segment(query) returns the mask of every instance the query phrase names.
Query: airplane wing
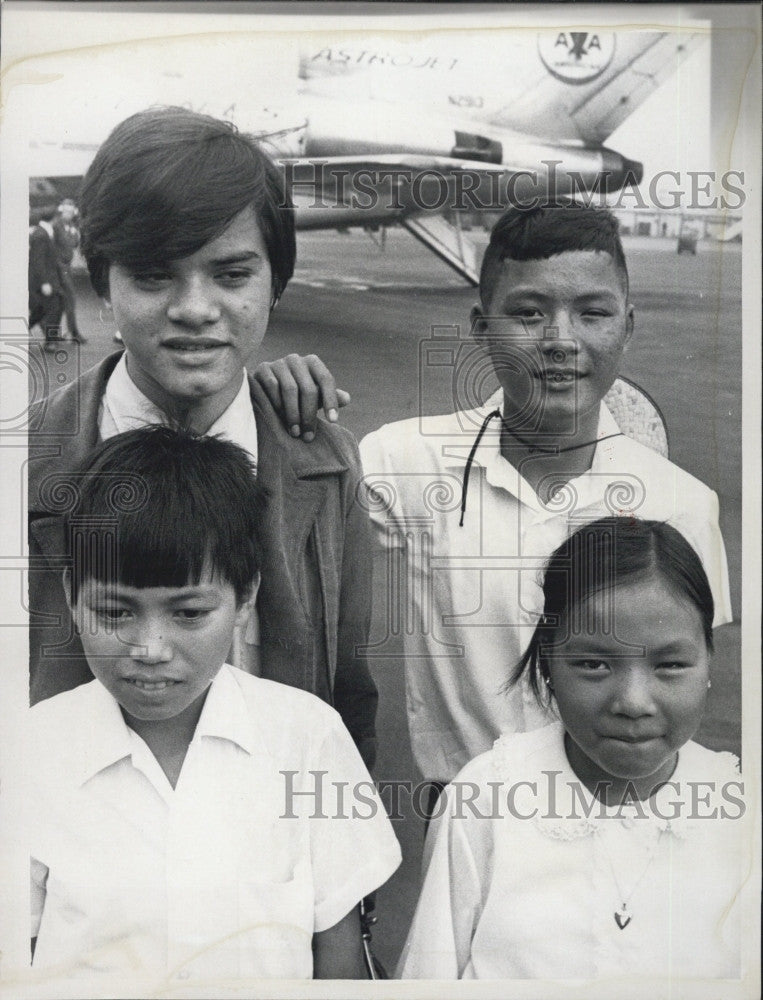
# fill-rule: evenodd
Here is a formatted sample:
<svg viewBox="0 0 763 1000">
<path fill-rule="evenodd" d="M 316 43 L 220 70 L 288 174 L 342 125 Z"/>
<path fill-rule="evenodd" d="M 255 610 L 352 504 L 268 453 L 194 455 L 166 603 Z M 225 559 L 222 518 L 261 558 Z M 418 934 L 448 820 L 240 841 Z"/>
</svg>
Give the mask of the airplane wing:
<svg viewBox="0 0 763 1000">
<path fill-rule="evenodd" d="M 460 225 L 461 211 L 498 210 L 513 202 L 549 195 L 616 190 L 629 181 L 637 185 L 641 178 L 641 165 L 605 148 L 590 151 L 579 147 L 544 146 L 519 136 L 511 152 L 511 165 L 413 154 L 281 159 L 295 208 L 297 229 L 322 229 L 361 225 L 369 227 L 399 223 L 471 284 L 478 285 L 479 273 L 476 248 Z"/>
<path fill-rule="evenodd" d="M 404 214 L 438 212 L 449 210 L 500 210 L 512 201 L 541 194 L 581 194 L 585 191 L 616 191 L 626 184 L 638 184 L 641 179 L 641 164 L 605 147 L 590 149 L 577 146 L 545 145 L 518 136 L 507 163 L 414 154 L 392 154 L 297 158 L 280 158 L 288 186 L 297 206 L 315 213 L 315 222 L 305 219 L 303 228 L 320 228 L 321 212 L 328 220 L 332 211 L 363 212 L 367 223 L 384 222 Z"/>
</svg>

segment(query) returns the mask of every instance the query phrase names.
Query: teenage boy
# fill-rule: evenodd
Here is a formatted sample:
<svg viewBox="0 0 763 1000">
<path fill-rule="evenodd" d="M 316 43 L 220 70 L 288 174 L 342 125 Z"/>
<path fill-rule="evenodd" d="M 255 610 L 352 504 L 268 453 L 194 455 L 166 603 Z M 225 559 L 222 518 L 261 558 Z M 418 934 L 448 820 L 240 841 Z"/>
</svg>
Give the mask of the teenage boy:
<svg viewBox="0 0 763 1000">
<path fill-rule="evenodd" d="M 64 579 L 73 618 L 95 680 L 39 703 L 30 710 L 33 770 L 31 795 L 33 964 L 49 980 L 106 996 L 109 975 L 129 990 L 126 977 L 141 977 L 150 990 L 242 988 L 242 980 L 265 978 L 366 978 L 357 903 L 390 877 L 400 861 L 399 847 L 367 771 L 337 713 L 311 694 L 250 675 L 225 664 L 236 624 L 248 614 L 247 601 L 257 572 L 258 492 L 249 455 L 228 441 L 155 427 L 114 436 L 98 448 L 80 474 L 69 478 L 70 495 L 77 498 L 68 517 L 69 563 Z"/>
<path fill-rule="evenodd" d="M 29 499 L 31 696 L 33 703 L 91 679 L 78 636 L 71 632 L 60 577 L 64 540 L 55 490 L 56 478 L 76 468 L 99 441 L 145 424 L 176 423 L 202 434 L 220 435 L 244 447 L 254 460 L 265 499 L 261 517 L 262 576 L 253 613 L 239 639 L 236 660 L 253 673 L 311 691 L 337 708 L 369 767 L 374 759 L 377 691 L 359 649 L 366 643 L 370 608 L 370 530 L 367 514 L 355 497 L 361 472 L 356 442 L 348 432 L 321 422 L 311 446 L 285 432 L 260 387 L 247 376 L 245 367 L 266 332 L 270 314 L 293 273 L 295 254 L 294 221 L 280 172 L 251 138 L 238 133 L 230 124 L 180 108 L 159 108 L 135 114 L 116 127 L 98 152 L 84 180 L 80 198 L 81 246 L 95 290 L 111 307 L 125 347 L 40 404 L 31 414 Z M 221 489 L 214 500 L 224 511 L 227 499 Z"/>
<path fill-rule="evenodd" d="M 615 219 L 609 212 L 579 205 L 548 205 L 530 209 L 510 208 L 495 226 L 481 268 L 480 301 L 472 311 L 473 334 L 496 375 L 501 389 L 480 408 L 409 420 L 383 426 L 360 443 L 367 484 L 378 489 L 369 504 L 378 542 L 387 550 L 404 551 L 407 565 L 395 575 L 408 588 L 398 601 L 417 617 L 402 628 L 410 731 L 415 760 L 424 777 L 436 784 L 449 781 L 469 759 L 489 749 L 499 733 L 526 730 L 547 723 L 528 689 L 518 685 L 505 694 L 506 681 L 525 648 L 542 609 L 538 579 L 548 556 L 572 529 L 612 513 L 669 521 L 685 535 L 700 555 L 713 587 L 717 625 L 731 620 L 725 552 L 718 524 L 718 501 L 714 492 L 659 454 L 623 435 L 602 400 L 614 381 L 634 325 L 627 269 Z M 293 383 L 303 381 L 311 365 L 295 357 L 257 372 L 275 406 Z M 287 411 L 284 419 L 291 425 L 299 416 Z M 336 390 L 330 380 L 323 398 Z"/>
</svg>

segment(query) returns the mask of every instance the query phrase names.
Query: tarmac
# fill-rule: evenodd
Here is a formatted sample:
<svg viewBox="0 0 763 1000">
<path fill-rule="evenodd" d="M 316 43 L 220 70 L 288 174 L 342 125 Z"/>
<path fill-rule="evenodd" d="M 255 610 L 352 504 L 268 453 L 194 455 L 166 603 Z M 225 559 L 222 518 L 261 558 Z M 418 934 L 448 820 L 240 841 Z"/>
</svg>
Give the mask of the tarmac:
<svg viewBox="0 0 763 1000">
<path fill-rule="evenodd" d="M 740 630 L 742 444 L 741 439 L 742 321 L 742 245 L 701 242 L 696 256 L 676 253 L 676 239 L 624 238 L 637 328 L 625 358 L 623 373 L 643 386 L 658 404 L 668 425 L 671 459 L 715 490 L 720 498 L 721 526 L 727 549 L 735 621 L 718 633 L 708 710 L 697 740 L 711 748 L 741 751 Z M 258 356 L 272 360 L 290 352 L 318 354 L 352 396 L 352 404 L 341 413 L 341 422 L 359 438 L 386 422 L 454 409 L 453 374 L 422 362 L 428 344 L 467 337 L 474 291 L 403 231 L 390 229 L 382 243 L 379 234 L 320 232 L 298 234 L 299 267 L 274 315 Z M 405 796 L 394 827 L 403 848 L 404 864 L 376 897 L 379 922 L 374 930 L 374 951 L 392 973 L 416 903 L 424 829 Z M 76 276 L 80 328 L 89 339 L 81 348 L 67 342 L 56 356 L 38 351 L 34 393 L 39 397 L 68 382 L 116 348 L 110 319 L 81 273 Z M 380 692 L 376 781 L 416 780 L 407 732 L 402 662 L 385 659 L 370 661 Z M 41 345 L 39 330 L 31 338 Z"/>
</svg>

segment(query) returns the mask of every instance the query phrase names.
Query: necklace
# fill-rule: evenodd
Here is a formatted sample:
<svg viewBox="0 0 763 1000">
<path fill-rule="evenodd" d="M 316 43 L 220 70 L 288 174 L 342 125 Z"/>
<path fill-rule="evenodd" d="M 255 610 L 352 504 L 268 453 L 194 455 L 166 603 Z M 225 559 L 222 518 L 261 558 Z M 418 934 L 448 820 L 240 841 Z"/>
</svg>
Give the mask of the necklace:
<svg viewBox="0 0 763 1000">
<path fill-rule="evenodd" d="M 620 907 L 613 912 L 614 919 L 619 929 L 624 930 L 632 920 L 632 914 L 627 908 L 636 890 L 643 880 L 655 857 L 665 829 L 669 829 L 669 825 L 661 830 L 649 852 L 647 862 L 627 895 L 623 891 L 617 876 L 613 862 L 604 841 L 600 838 L 600 843 L 609 865 L 613 880 L 618 891 L 618 895 L 622 902 Z"/>
<path fill-rule="evenodd" d="M 540 446 L 532 444 L 521 437 L 511 430 L 503 419 L 501 419 L 503 429 L 520 444 L 528 450 L 530 454 L 534 454 L 555 455 L 581 449 L 593 445 L 597 445 L 601 442 L 618 436 L 622 436 L 622 432 L 617 432 L 589 441 L 583 443 L 562 448 L 544 448 Z"/>
</svg>

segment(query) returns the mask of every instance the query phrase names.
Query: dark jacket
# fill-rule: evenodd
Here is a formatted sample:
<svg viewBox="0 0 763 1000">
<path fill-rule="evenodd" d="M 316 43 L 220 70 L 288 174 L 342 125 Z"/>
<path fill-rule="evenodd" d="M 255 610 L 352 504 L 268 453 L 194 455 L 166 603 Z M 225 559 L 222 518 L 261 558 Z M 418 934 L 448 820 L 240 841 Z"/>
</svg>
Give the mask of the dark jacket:
<svg viewBox="0 0 763 1000">
<path fill-rule="evenodd" d="M 41 226 L 37 225 L 30 229 L 29 238 L 29 257 L 28 280 L 30 298 L 39 293 L 42 285 L 49 284 L 53 292 L 61 292 L 62 288 L 57 254 L 53 240 Z"/>
<path fill-rule="evenodd" d="M 289 436 L 256 382 L 249 380 L 258 436 L 258 480 L 265 493 L 260 540 L 262 576 L 257 602 L 260 623 L 261 675 L 314 693 L 337 708 L 369 767 L 374 762 L 377 691 L 364 657 L 355 651 L 367 642 L 371 596 L 370 528 L 366 512 L 357 502 L 356 491 L 361 472 L 356 442 L 349 432 L 322 422 L 311 445 Z M 67 563 L 63 516 L 71 501 L 71 489 L 63 485 L 98 442 L 98 412 L 106 383 L 120 356 L 116 353 L 40 403 L 31 411 L 29 439 L 29 585 L 31 698 L 32 704 L 92 679 L 78 636 L 73 631 L 62 585 L 62 571 Z"/>
<path fill-rule="evenodd" d="M 73 260 L 74 250 L 78 247 L 80 240 L 80 234 L 78 228 L 71 223 L 66 223 L 61 216 L 57 216 L 51 223 L 53 230 L 53 241 L 59 263 L 65 267 L 69 266 Z"/>
</svg>

